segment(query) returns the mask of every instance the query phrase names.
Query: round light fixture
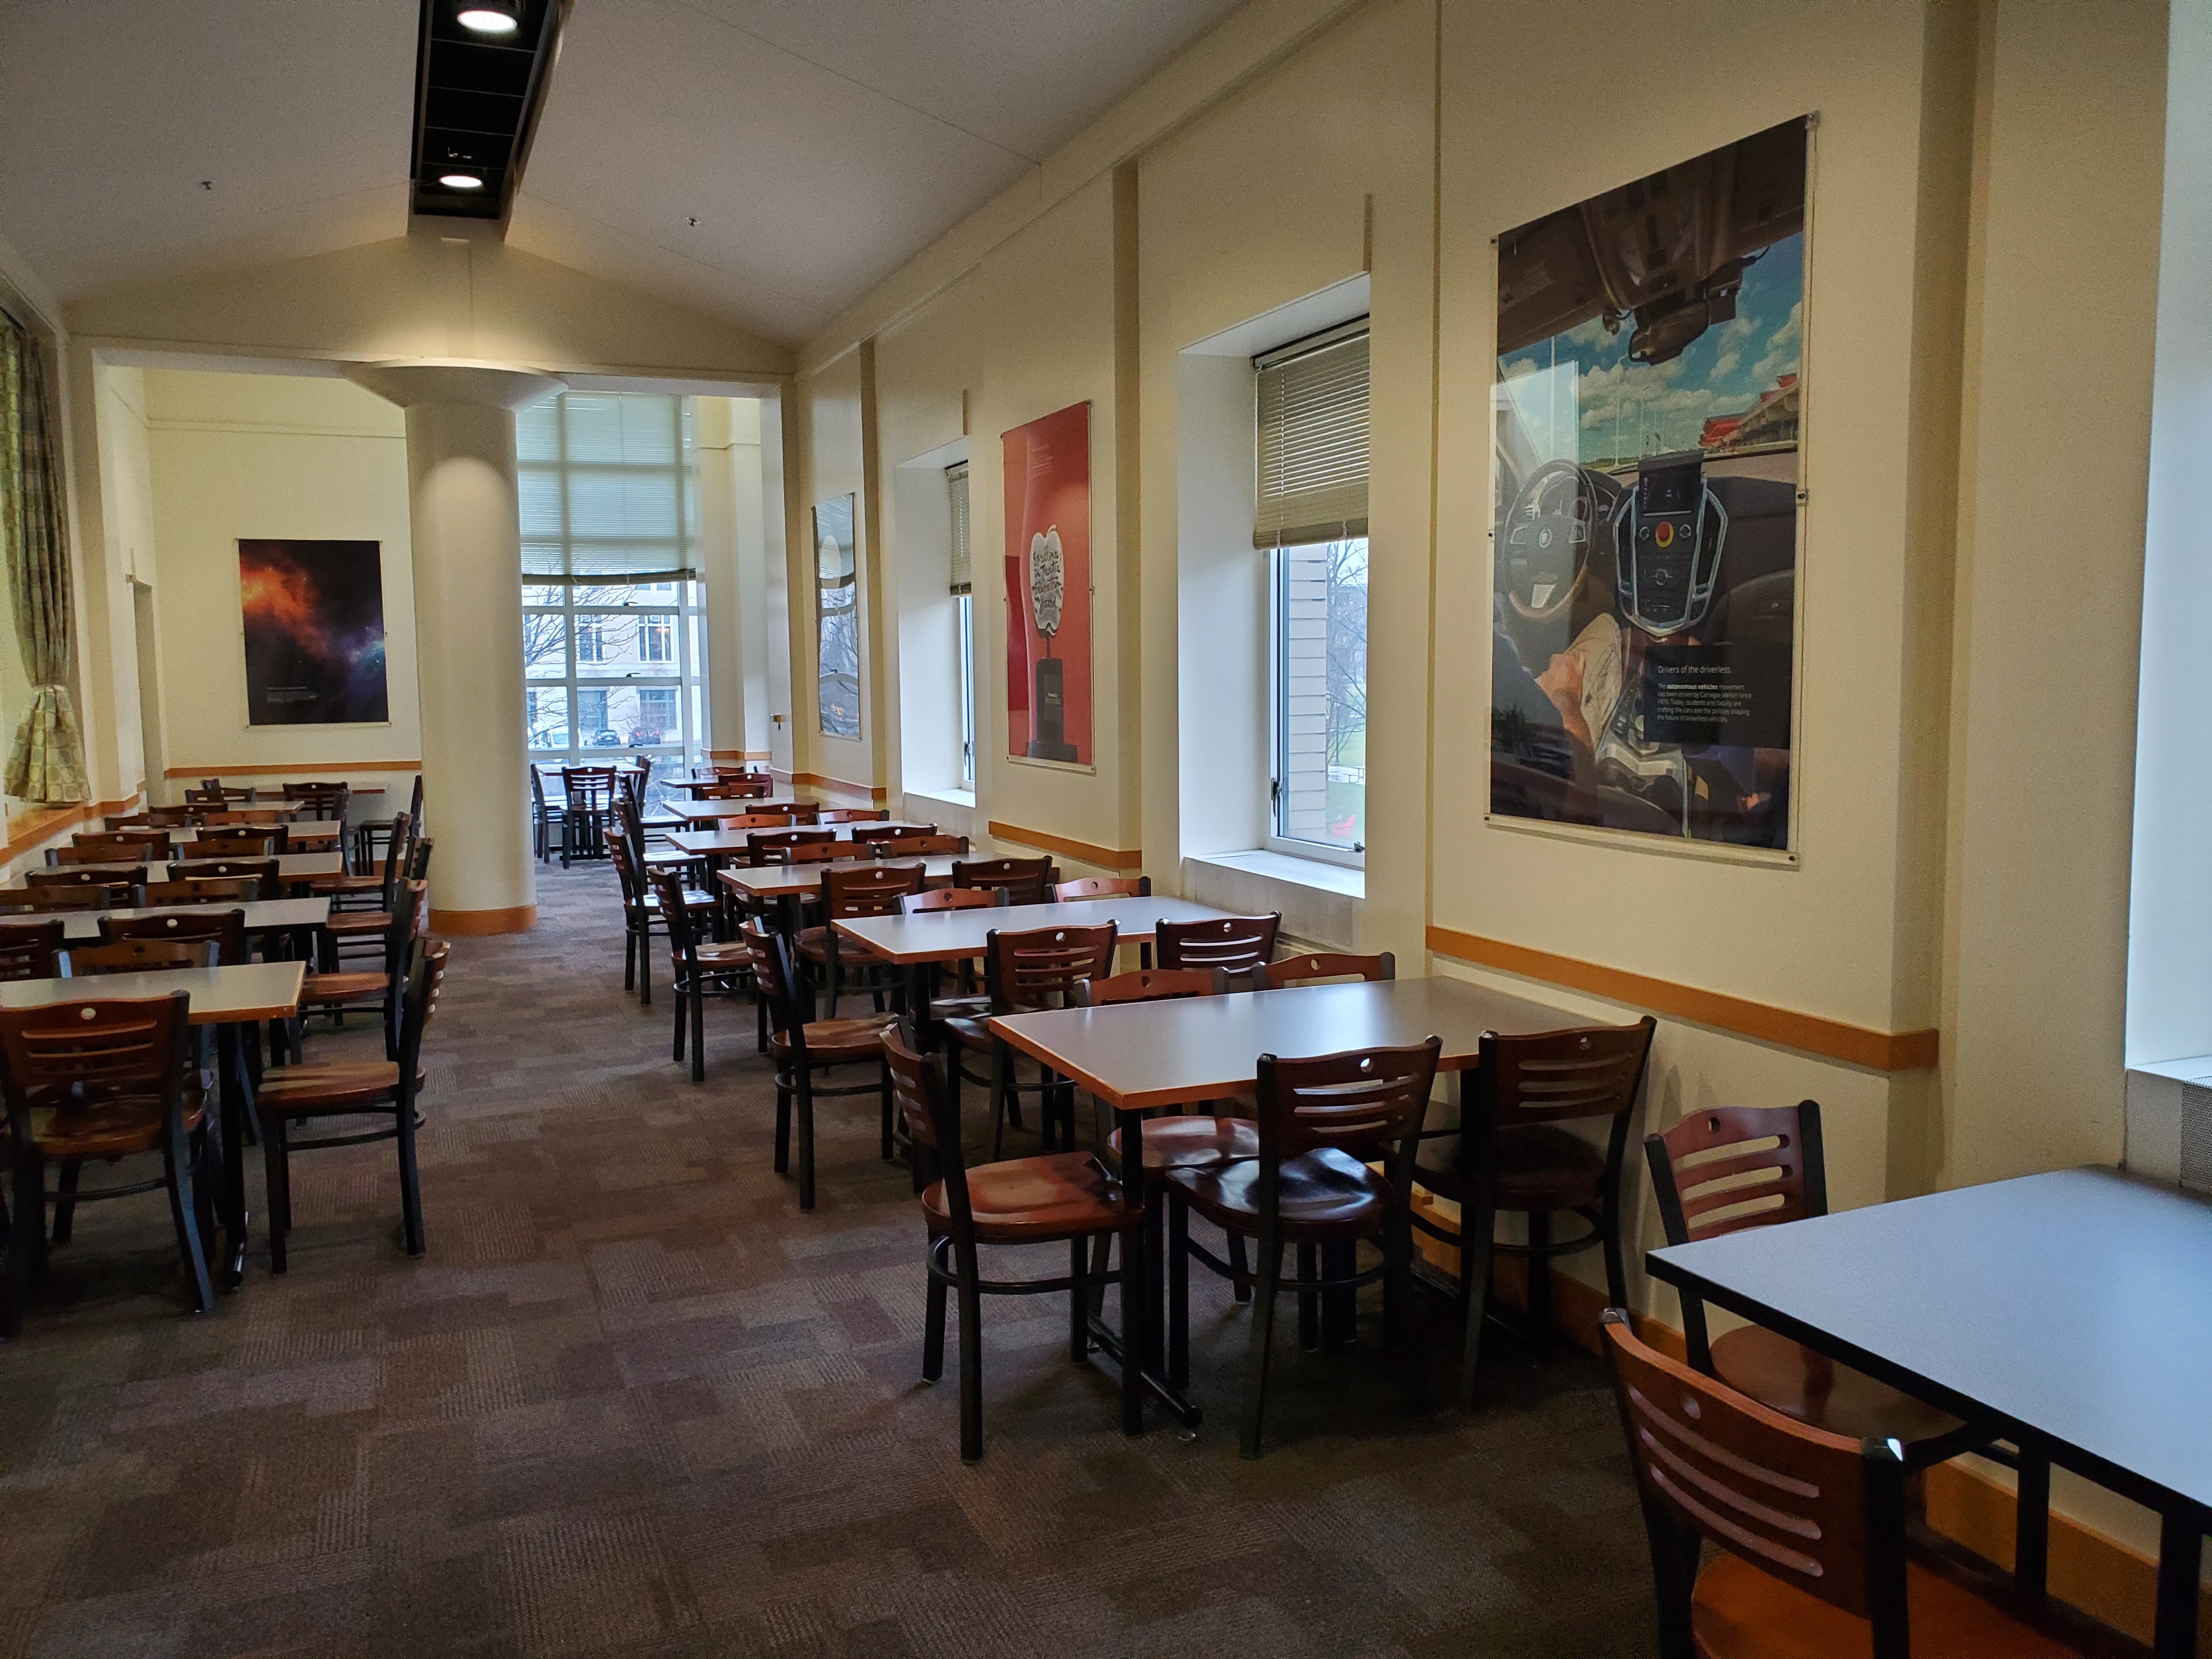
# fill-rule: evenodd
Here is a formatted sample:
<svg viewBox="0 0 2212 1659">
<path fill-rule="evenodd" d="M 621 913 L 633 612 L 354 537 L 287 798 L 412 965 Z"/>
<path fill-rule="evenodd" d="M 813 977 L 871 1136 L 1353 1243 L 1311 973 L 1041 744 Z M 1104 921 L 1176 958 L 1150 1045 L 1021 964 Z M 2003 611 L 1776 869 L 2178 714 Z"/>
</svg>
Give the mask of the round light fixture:
<svg viewBox="0 0 2212 1659">
<path fill-rule="evenodd" d="M 457 15 L 457 20 L 461 26 L 476 33 L 490 35 L 513 34 L 520 27 L 520 0 L 465 0 Z"/>
<path fill-rule="evenodd" d="M 457 172 L 451 172 L 440 175 L 439 183 L 447 188 L 465 191 L 481 190 L 486 182 L 477 175 Z"/>
</svg>

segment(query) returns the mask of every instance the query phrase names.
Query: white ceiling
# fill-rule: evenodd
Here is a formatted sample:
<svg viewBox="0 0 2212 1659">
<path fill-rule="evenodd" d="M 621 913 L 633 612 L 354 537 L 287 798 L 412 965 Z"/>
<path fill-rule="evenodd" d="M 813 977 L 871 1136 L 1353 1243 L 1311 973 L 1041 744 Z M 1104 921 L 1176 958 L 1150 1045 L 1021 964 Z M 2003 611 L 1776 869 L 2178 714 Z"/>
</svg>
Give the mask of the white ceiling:
<svg viewBox="0 0 2212 1659">
<path fill-rule="evenodd" d="M 1015 179 L 1237 5 L 1241 0 L 576 0 L 509 234 L 513 245 L 795 343 L 961 218 Z M 417 19 L 416 0 L 0 0 L 0 232 L 65 301 L 118 285 L 305 255 L 401 234 L 404 228 Z"/>
</svg>

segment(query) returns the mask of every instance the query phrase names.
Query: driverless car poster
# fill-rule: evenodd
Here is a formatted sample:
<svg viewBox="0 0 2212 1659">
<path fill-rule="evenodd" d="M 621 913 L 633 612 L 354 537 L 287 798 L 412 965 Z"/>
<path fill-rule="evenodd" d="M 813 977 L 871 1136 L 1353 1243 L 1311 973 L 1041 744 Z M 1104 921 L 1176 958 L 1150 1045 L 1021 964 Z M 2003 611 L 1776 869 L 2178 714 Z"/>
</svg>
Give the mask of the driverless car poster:
<svg viewBox="0 0 2212 1659">
<path fill-rule="evenodd" d="M 1790 847 L 1808 121 L 1799 118 L 1524 224 L 1498 239 L 1491 813 L 1759 849 Z"/>
</svg>

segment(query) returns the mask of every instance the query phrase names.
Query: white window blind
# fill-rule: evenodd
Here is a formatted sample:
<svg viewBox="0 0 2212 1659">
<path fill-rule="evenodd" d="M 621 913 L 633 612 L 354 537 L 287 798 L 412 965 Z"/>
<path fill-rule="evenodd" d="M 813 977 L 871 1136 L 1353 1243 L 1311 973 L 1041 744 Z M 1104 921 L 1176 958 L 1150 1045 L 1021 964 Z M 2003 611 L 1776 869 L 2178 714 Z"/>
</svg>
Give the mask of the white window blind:
<svg viewBox="0 0 2212 1659">
<path fill-rule="evenodd" d="M 1364 537 L 1368 533 L 1369 351 L 1367 325 L 1364 320 L 1256 358 L 1258 468 L 1255 546 L 1266 548 Z"/>
<path fill-rule="evenodd" d="M 570 392 L 522 410 L 516 416 L 519 498 L 524 577 L 532 584 L 598 586 L 698 580 L 692 529 L 697 519 L 690 400 L 653 395 Z"/>
<path fill-rule="evenodd" d="M 972 553 L 969 465 L 963 462 L 946 469 L 945 474 L 950 500 L 951 529 L 950 590 L 954 596 L 972 592 Z"/>
</svg>

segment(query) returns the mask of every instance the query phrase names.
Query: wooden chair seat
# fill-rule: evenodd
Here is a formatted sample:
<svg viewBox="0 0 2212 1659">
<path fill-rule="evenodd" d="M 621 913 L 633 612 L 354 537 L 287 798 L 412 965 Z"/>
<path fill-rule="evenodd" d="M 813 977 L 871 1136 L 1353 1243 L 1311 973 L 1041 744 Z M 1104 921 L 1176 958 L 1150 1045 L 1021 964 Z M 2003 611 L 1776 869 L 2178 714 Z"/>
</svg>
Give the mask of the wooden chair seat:
<svg viewBox="0 0 2212 1659">
<path fill-rule="evenodd" d="M 355 911 L 331 915 L 325 924 L 325 930 L 333 936 L 347 937 L 386 933 L 392 927 L 392 913 L 386 911 Z"/>
<path fill-rule="evenodd" d="M 256 1097 L 264 1115 L 275 1114 L 289 1117 L 319 1113 L 338 1113 L 389 1102 L 397 1095 L 400 1081 L 398 1064 L 390 1061 L 365 1061 L 350 1063 L 292 1066 L 266 1071 Z M 418 1069 L 416 1086 L 423 1087 L 426 1080 Z"/>
<path fill-rule="evenodd" d="M 982 1053 L 991 1052 L 994 1040 L 988 1026 L 988 998 L 984 1009 L 973 1015 L 957 1015 L 944 1021 L 947 1034 L 966 1048 Z"/>
<path fill-rule="evenodd" d="M 1254 1159 L 1259 1156 L 1258 1127 L 1253 1121 L 1240 1118 L 1188 1115 L 1161 1118 L 1145 1123 L 1141 1160 L 1148 1176 L 1177 1168 L 1196 1168 L 1237 1160 Z M 1118 1128 L 1109 1134 L 1109 1148 L 1118 1158 L 1121 1143 Z"/>
<path fill-rule="evenodd" d="M 929 1017 L 933 1020 L 943 1022 L 963 1018 L 974 1018 L 987 1015 L 989 1011 L 989 997 L 984 994 L 948 996 L 933 1000 L 929 1006 Z"/>
<path fill-rule="evenodd" d="M 1125 1204 L 1113 1184 L 1089 1153 L 1059 1152 L 978 1165 L 965 1171 L 975 1240 L 983 1243 L 1007 1243 L 1070 1238 L 1126 1231 L 1142 1217 L 1141 1206 Z M 921 1199 L 933 1233 L 950 1227 L 950 1218 L 941 1181 L 927 1188 Z"/>
<path fill-rule="evenodd" d="M 1565 1129 L 1547 1123 L 1502 1128 L 1496 1133 L 1492 1152 L 1498 1206 L 1503 1209 L 1568 1210 L 1598 1202 L 1607 1175 L 1606 1151 Z M 1459 1202 L 1462 1196 L 1457 1170 L 1457 1137 L 1447 1137 L 1425 1144 L 1417 1174 L 1418 1184 L 1438 1197 Z"/>
<path fill-rule="evenodd" d="M 829 959 L 829 931 L 824 926 L 803 928 L 796 937 L 796 945 L 799 954 L 806 960 L 819 964 L 826 965 Z"/>
<path fill-rule="evenodd" d="M 392 975 L 384 972 L 356 971 L 351 972 L 312 973 L 306 975 L 301 998 L 302 1003 L 330 1003 L 368 999 L 380 1000 L 389 993 Z"/>
<path fill-rule="evenodd" d="M 1870 1624 L 1773 1577 L 1730 1553 L 1712 1554 L 1698 1577 L 1692 1600 L 1692 1628 L 1701 1659 L 1863 1659 L 1873 1650 Z M 1910 1563 L 1905 1572 L 1913 1659 L 2078 1659 L 2075 1650 L 2013 1620 L 1995 1605 L 1938 1573 Z"/>
<path fill-rule="evenodd" d="M 1732 1388 L 1800 1422 L 1856 1439 L 1896 1440 L 1907 1446 L 1955 1433 L 1965 1426 L 1959 1419 L 1762 1327 L 1747 1326 L 1714 1340 L 1711 1345 L 1715 1376 Z"/>
<path fill-rule="evenodd" d="M 804 1028 L 805 1046 L 811 1058 L 820 1063 L 847 1060 L 881 1060 L 881 1035 L 895 1022 L 892 1015 L 809 1022 Z M 770 1054 L 781 1057 L 788 1055 L 790 1046 L 787 1033 L 776 1032 L 770 1038 Z"/>
<path fill-rule="evenodd" d="M 1393 1200 L 1389 1183 L 1355 1157 L 1333 1147 L 1322 1147 L 1282 1161 L 1279 1179 L 1281 1237 L 1290 1243 L 1318 1243 L 1367 1236 L 1380 1231 Z M 1200 1215 L 1227 1230 L 1254 1237 L 1258 1231 L 1261 1210 L 1258 1191 L 1261 1166 L 1257 1159 L 1169 1170 L 1167 1178 Z"/>
<path fill-rule="evenodd" d="M 750 948 L 740 941 L 708 941 L 696 944 L 694 948 L 696 960 L 704 967 L 737 968 L 750 963 Z"/>
<path fill-rule="evenodd" d="M 155 1149 L 161 1144 L 166 1130 L 166 1108 L 160 1096 L 128 1094 L 93 1100 L 80 1100 L 51 1107 L 33 1107 L 31 1116 L 32 1139 L 45 1157 L 59 1159 L 112 1158 Z M 199 1100 L 187 1100 L 183 1123 L 187 1132 L 197 1129 L 204 1117 L 204 1104 Z"/>
</svg>

